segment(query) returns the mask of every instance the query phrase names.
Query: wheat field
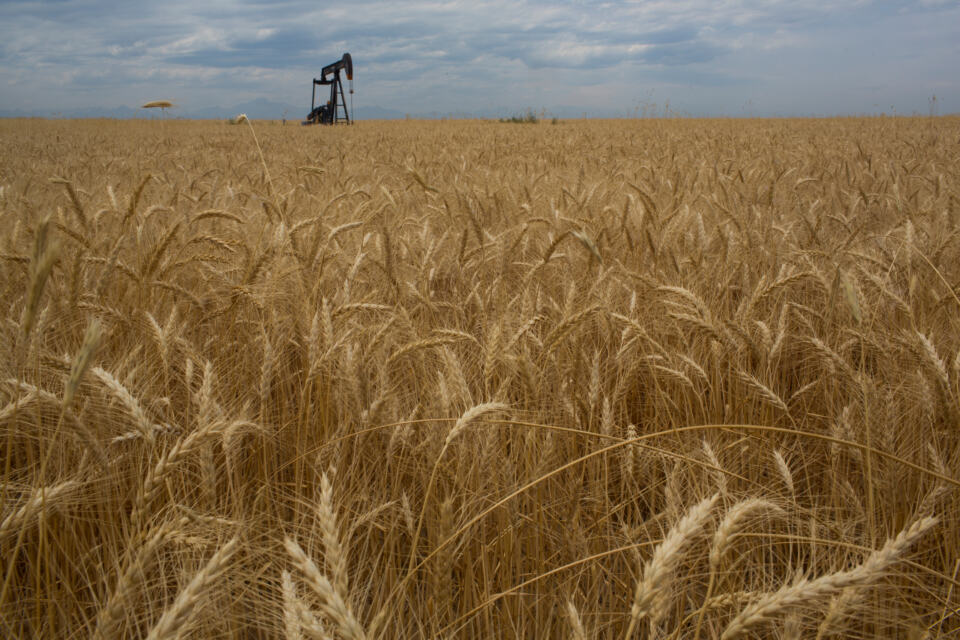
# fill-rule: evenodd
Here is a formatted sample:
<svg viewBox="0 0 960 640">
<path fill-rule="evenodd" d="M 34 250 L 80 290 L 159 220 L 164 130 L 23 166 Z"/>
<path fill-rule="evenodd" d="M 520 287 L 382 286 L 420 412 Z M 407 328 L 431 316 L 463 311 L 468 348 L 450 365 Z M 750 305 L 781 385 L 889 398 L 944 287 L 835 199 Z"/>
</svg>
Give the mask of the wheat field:
<svg viewBox="0 0 960 640">
<path fill-rule="evenodd" d="M 636 120 L 514 124 L 474 121 L 364 122 L 345 128 L 304 128 L 267 123 L 0 120 L 0 474 L 0 636 L 15 638 L 665 638 L 949 638 L 960 629 L 960 118 L 804 120 Z"/>
</svg>

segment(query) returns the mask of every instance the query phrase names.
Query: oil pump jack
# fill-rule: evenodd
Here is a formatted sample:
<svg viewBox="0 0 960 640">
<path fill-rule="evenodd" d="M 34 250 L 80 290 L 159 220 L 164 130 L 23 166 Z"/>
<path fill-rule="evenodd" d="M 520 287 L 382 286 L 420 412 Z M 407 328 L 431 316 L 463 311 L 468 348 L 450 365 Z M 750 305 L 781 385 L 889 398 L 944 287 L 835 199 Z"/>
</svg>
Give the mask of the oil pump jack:
<svg viewBox="0 0 960 640">
<path fill-rule="evenodd" d="M 353 70 L 352 59 L 350 53 L 345 53 L 341 59 L 324 67 L 319 78 L 313 78 L 312 88 L 311 111 L 302 125 L 322 124 L 335 124 L 339 122 L 351 123 L 350 115 L 348 111 L 340 72 L 344 72 L 349 83 L 349 93 L 353 95 Z M 316 105 L 317 99 L 317 88 L 321 85 L 330 85 L 329 99 L 324 104 Z"/>
</svg>

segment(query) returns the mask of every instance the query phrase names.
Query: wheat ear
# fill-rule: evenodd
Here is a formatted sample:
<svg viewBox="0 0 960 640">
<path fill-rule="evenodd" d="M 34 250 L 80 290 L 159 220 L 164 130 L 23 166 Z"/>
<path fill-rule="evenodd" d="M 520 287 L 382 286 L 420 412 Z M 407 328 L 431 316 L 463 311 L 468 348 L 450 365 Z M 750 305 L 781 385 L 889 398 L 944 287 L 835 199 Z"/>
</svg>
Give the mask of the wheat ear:
<svg viewBox="0 0 960 640">
<path fill-rule="evenodd" d="M 508 410 L 509 406 L 496 402 L 489 402 L 477 405 L 464 412 L 447 434 L 428 481 L 423 503 L 415 532 L 413 536 L 408 564 L 408 573 L 412 572 L 416 556 L 417 545 L 425 514 L 439 465 L 447 449 L 456 437 L 461 433 L 471 424 L 485 415 L 496 412 Z"/>
<path fill-rule="evenodd" d="M 338 627 L 340 634 L 349 640 L 365 640 L 367 636 L 363 628 L 354 615 L 348 603 L 336 590 L 326 576 L 322 574 L 315 564 L 305 553 L 298 543 L 289 538 L 285 538 L 284 545 L 295 567 L 300 571 L 309 587 L 319 596 L 321 603 L 320 608 Z"/>
<path fill-rule="evenodd" d="M 283 570 L 281 576 L 281 583 L 282 591 L 285 640 L 303 640 L 303 636 L 300 622 L 301 614 L 300 608 L 302 604 L 297 596 L 295 584 L 289 571 Z"/>
<path fill-rule="evenodd" d="M 82 345 L 71 365 L 71 370 L 65 386 L 62 407 L 64 412 L 68 411 L 83 377 L 89 366 L 99 346 L 102 335 L 102 329 L 98 320 L 93 319 L 87 327 Z M 99 463 L 103 466 L 107 466 L 107 456 L 101 444 L 87 426 L 78 417 L 74 422 L 84 444 L 94 455 Z"/>
<path fill-rule="evenodd" d="M 93 319 L 87 327 L 82 345 L 71 365 L 71 370 L 64 390 L 63 403 L 64 408 L 68 408 L 72 402 L 84 374 L 87 370 L 94 355 L 100 343 L 102 335 L 102 330 L 99 320 Z"/>
<path fill-rule="evenodd" d="M 586 640 L 586 635 L 580 615 L 573 601 L 568 599 L 566 603 L 567 616 L 571 627 L 571 636 L 572 640 Z"/>
<path fill-rule="evenodd" d="M 449 432 L 445 440 L 443 449 L 445 450 L 459 434 L 463 432 L 468 426 L 485 415 L 496 412 L 509 410 L 508 406 L 502 403 L 496 402 L 490 402 L 477 405 L 464 412 Z"/>
<path fill-rule="evenodd" d="M 235 536 L 216 552 L 202 569 L 178 595 L 173 604 L 164 613 L 148 635 L 146 640 L 166 640 L 179 637 L 183 628 L 188 621 L 196 605 L 202 597 L 205 590 L 226 570 L 229 560 L 236 548 L 238 540 Z"/>
<path fill-rule="evenodd" d="M 29 336 L 34 325 L 39 304 L 47 279 L 58 256 L 58 247 L 49 237 L 50 218 L 48 215 L 39 223 L 34 235 L 34 242 L 32 255 L 29 268 L 30 282 L 26 305 L 24 309 L 21 324 L 24 336 Z"/>
<path fill-rule="evenodd" d="M 791 494 L 795 496 L 795 487 L 792 473 L 789 466 L 781 452 L 775 449 L 772 453 L 777 470 Z"/>
<path fill-rule="evenodd" d="M 868 585 L 883 576 L 909 547 L 938 522 L 937 518 L 922 518 L 885 544 L 882 548 L 872 553 L 863 564 L 851 570 L 837 572 L 812 580 L 805 579 L 764 596 L 745 608 L 731 620 L 721 636 L 721 640 L 733 640 L 744 635 L 752 628 L 771 618 L 784 609 L 832 595 L 848 587 Z"/>
<path fill-rule="evenodd" d="M 41 487 L 34 489 L 29 497 L 22 506 L 9 513 L 0 523 L 0 541 L 9 534 L 26 526 L 41 508 L 48 509 L 59 500 L 69 495 L 82 486 L 78 481 L 67 481 L 57 485 L 46 487 Z"/>
<path fill-rule="evenodd" d="M 923 353 L 927 361 L 929 368 L 933 371 L 938 382 L 942 389 L 949 393 L 950 386 L 948 373 L 945 365 L 932 342 L 925 334 L 917 331 L 916 334 L 919 341 L 923 348 Z"/>
<path fill-rule="evenodd" d="M 863 594 L 855 587 L 848 587 L 839 594 L 832 598 L 826 615 L 818 627 L 816 638 L 817 640 L 837 634 L 841 629 L 839 625 L 846 613 L 860 598 Z"/>
<path fill-rule="evenodd" d="M 711 600 L 721 562 L 732 541 L 733 537 L 742 529 L 744 523 L 748 516 L 757 511 L 767 510 L 777 512 L 783 512 L 778 506 L 766 500 L 758 498 L 751 498 L 737 503 L 730 508 L 718 527 L 714 535 L 709 555 L 709 563 L 710 573 L 708 586 L 704 601 L 704 605 L 700 610 L 694 635 L 694 640 L 699 640 L 704 614 L 707 608 L 706 604 Z"/>
<path fill-rule="evenodd" d="M 140 547 L 133 559 L 127 563 L 106 603 L 97 615 L 95 631 L 92 636 L 93 640 L 106 640 L 118 637 L 118 629 L 125 616 L 130 604 L 128 598 L 150 565 L 156 551 L 163 542 L 184 527 L 188 519 L 184 518 L 157 528 Z"/>
<path fill-rule="evenodd" d="M 156 425 L 151 421 L 140 403 L 132 393 L 113 375 L 100 367 L 94 367 L 90 370 L 110 392 L 123 405 L 127 412 L 134 421 L 137 430 L 147 443 L 152 444 L 155 438 Z"/>
<path fill-rule="evenodd" d="M 681 558 L 681 553 L 686 545 L 700 532 L 713 507 L 719 498 L 719 494 L 715 494 L 711 497 L 703 500 L 691 508 L 687 513 L 668 533 L 662 542 L 658 545 L 649 561 L 645 564 L 642 577 L 637 583 L 630 614 L 630 622 L 624 639 L 631 638 L 638 622 L 644 617 L 649 615 L 653 624 L 661 617 L 667 601 L 666 591 L 670 586 L 674 571 Z"/>
<path fill-rule="evenodd" d="M 326 473 L 323 473 L 321 480 L 321 497 L 318 516 L 323 541 L 325 561 L 332 574 L 333 586 L 341 598 L 347 599 L 348 589 L 347 562 L 346 552 L 340 540 L 335 510 L 333 506 L 333 488 Z"/>
<path fill-rule="evenodd" d="M 202 447 L 210 438 L 223 433 L 229 433 L 241 426 L 245 426 L 251 424 L 241 420 L 237 420 L 230 423 L 225 423 L 220 421 L 205 425 L 177 441 L 158 461 L 147 473 L 142 484 L 136 500 L 131 518 L 135 525 L 142 526 L 146 515 L 146 511 L 155 497 L 165 477 L 183 458 Z"/>
</svg>

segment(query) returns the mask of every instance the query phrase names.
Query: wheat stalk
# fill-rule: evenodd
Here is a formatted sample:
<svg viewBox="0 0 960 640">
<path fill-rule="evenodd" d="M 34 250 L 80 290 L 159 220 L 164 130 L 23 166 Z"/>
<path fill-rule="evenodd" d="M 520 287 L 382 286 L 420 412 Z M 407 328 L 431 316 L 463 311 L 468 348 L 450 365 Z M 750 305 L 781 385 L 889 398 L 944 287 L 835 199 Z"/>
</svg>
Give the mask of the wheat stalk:
<svg viewBox="0 0 960 640">
<path fill-rule="evenodd" d="M 408 574 L 412 573 L 416 556 L 419 538 L 422 528 L 426 511 L 434 484 L 437 471 L 445 453 L 453 441 L 473 423 L 488 414 L 509 410 L 508 406 L 502 403 L 494 402 L 489 402 L 476 405 L 464 412 L 449 431 L 438 455 L 426 487 L 423 503 L 413 536 L 410 555 L 408 563 Z"/>
</svg>

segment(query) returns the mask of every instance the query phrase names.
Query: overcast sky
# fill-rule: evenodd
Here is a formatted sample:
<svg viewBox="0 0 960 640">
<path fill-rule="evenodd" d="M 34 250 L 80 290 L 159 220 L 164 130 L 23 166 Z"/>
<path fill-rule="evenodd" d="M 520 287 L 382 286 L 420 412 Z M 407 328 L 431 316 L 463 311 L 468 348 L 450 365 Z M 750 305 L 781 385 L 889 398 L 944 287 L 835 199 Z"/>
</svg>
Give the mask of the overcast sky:
<svg viewBox="0 0 960 640">
<path fill-rule="evenodd" d="M 347 50 L 355 61 L 356 107 L 375 105 L 413 113 L 576 108 L 594 115 L 626 115 L 665 107 L 693 115 L 816 115 L 929 112 L 931 96 L 936 95 L 939 113 L 960 112 L 960 0 L 922 0 L 914 2 L 697 0 L 596 2 L 588 0 L 562 1 L 341 2 L 337 0 L 247 2 L 163 0 L 159 2 L 76 0 L 19 3 L 0 0 L 0 109 L 47 111 L 68 107 L 135 106 L 153 99 L 172 99 L 184 109 L 233 104 L 260 97 L 296 105 L 309 105 L 310 79 Z"/>
</svg>

